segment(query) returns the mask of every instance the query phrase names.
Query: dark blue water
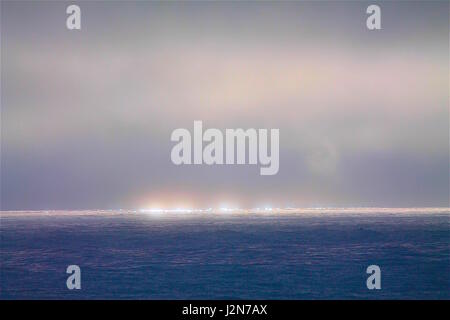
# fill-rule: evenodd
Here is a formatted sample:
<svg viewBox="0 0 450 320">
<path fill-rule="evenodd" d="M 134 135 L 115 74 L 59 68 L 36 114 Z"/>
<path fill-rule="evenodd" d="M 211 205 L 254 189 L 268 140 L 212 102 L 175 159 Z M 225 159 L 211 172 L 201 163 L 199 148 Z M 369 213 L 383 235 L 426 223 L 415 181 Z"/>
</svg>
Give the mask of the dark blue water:
<svg viewBox="0 0 450 320">
<path fill-rule="evenodd" d="M 75 215 L 23 216 L 3 215 L 1 222 L 1 299 L 83 299 L 87 298 L 152 299 L 349 299 L 360 298 L 450 299 L 450 226 L 448 213 L 409 215 L 369 214 L 319 215 L 178 215 L 156 216 L 131 213 L 79 216 Z M 69 291 L 66 286 L 66 267 L 73 264 L 80 265 L 82 290 Z M 366 268 L 373 263 L 381 267 L 381 290 L 368 290 L 366 286 Z"/>
</svg>

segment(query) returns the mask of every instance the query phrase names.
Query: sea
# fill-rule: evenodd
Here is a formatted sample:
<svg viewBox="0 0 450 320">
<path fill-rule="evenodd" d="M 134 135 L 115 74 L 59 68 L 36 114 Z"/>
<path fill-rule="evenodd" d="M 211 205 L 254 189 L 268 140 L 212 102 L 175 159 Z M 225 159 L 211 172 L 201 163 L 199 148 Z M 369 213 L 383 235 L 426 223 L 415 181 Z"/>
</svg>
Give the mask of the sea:
<svg viewBox="0 0 450 320">
<path fill-rule="evenodd" d="M 119 210 L 97 211 L 39 211 L 1 212 L 0 217 L 0 299 L 273 299 L 450 299 L 450 208 L 316 208 L 260 212 L 148 212 Z M 71 264 L 80 267 L 80 289 L 68 289 L 66 282 L 71 275 L 66 270 Z M 367 268 L 373 264 L 380 268 L 380 289 L 369 289 Z"/>
</svg>

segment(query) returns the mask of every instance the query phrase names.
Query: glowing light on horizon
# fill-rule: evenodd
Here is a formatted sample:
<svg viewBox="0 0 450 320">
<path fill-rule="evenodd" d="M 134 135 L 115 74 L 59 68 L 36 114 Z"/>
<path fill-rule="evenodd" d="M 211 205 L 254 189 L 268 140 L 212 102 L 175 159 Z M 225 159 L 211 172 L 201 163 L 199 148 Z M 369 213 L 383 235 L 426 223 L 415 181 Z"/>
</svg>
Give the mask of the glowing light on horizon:
<svg viewBox="0 0 450 320">
<path fill-rule="evenodd" d="M 287 209 L 273 208 L 268 206 L 264 207 L 252 208 L 243 208 L 231 206 L 222 206 L 224 205 L 214 208 L 213 207 L 205 208 L 180 207 L 170 208 L 152 207 L 139 209 L 137 212 L 144 213 L 152 214 L 171 213 L 202 213 L 207 212 L 216 213 L 238 213 L 261 212 L 265 212 L 282 211 Z"/>
</svg>

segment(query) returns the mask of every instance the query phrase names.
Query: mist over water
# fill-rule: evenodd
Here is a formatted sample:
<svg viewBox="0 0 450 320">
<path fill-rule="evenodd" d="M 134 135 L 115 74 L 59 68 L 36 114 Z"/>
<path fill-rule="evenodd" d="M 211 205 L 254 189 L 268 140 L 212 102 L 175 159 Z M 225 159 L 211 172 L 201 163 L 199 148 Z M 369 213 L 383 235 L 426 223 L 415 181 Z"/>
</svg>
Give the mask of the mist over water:
<svg viewBox="0 0 450 320">
<path fill-rule="evenodd" d="M 26 299 L 219 299 L 376 299 L 385 298 L 402 299 L 450 299 L 450 213 L 449 209 L 381 210 L 348 209 L 344 210 L 319 210 L 286 214 L 269 213 L 259 214 L 146 214 L 130 212 L 92 212 L 27 213 L 1 212 L 1 299 Z M 66 285 L 66 267 L 72 263 L 81 267 L 81 290 L 67 290 Z M 366 286 L 366 267 L 373 264 L 381 267 L 381 290 L 368 290 Z"/>
</svg>

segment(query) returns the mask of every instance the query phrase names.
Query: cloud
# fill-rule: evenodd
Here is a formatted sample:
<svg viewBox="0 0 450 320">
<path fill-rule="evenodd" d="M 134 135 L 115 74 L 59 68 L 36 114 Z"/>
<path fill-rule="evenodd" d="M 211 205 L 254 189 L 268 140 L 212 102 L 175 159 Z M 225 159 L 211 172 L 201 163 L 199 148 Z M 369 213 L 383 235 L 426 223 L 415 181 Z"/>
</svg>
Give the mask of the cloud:
<svg viewBox="0 0 450 320">
<path fill-rule="evenodd" d="M 87 3 L 82 6 L 83 25 L 80 33 L 68 33 L 61 15 L 62 3 L 8 3 L 2 6 L 2 204 L 6 208 L 41 207 L 106 207 L 118 204 L 134 205 L 133 199 L 164 194 L 187 188 L 194 191 L 187 196 L 205 204 L 220 193 L 251 203 L 266 198 L 308 204 L 312 202 L 352 204 L 370 202 L 370 195 L 359 191 L 370 190 L 375 204 L 393 203 L 414 204 L 427 203 L 448 204 L 447 188 L 437 176 L 449 174 L 443 163 L 449 154 L 448 129 L 448 3 L 408 4 L 412 10 L 405 10 L 404 4 L 384 4 L 383 9 L 383 31 L 370 34 L 365 28 L 362 3 L 328 4 L 337 10 L 331 10 L 323 4 L 292 3 L 272 4 L 229 4 Z M 194 120 L 202 120 L 207 128 L 280 128 L 280 173 L 262 181 L 253 167 L 173 167 L 170 158 L 170 134 L 176 128 L 192 126 Z M 377 175 L 364 180 L 347 165 L 354 162 L 355 168 L 370 168 L 378 157 L 383 159 Z M 398 181 L 395 174 L 382 174 L 400 166 L 402 160 L 409 169 Z M 384 192 L 394 185 L 398 202 Z M 409 188 L 415 178 L 423 188 Z"/>
</svg>

